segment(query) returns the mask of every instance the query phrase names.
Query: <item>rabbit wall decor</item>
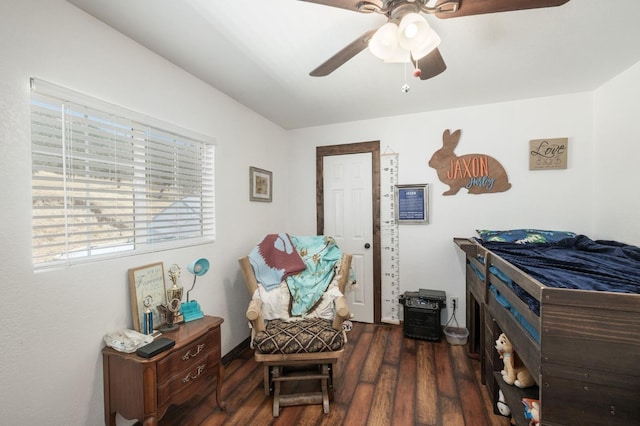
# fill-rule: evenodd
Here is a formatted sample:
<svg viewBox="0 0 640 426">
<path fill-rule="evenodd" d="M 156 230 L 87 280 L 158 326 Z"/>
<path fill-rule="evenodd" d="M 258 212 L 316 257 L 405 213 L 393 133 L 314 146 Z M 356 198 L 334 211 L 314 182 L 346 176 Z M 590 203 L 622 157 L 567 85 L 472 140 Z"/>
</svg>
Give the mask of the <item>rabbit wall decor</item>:
<svg viewBox="0 0 640 426">
<path fill-rule="evenodd" d="M 435 151 L 428 163 L 430 167 L 436 169 L 438 177 L 441 181 L 449 186 L 449 190 L 442 195 L 455 195 L 463 187 L 467 189 L 469 194 L 478 194 L 504 192 L 511 188 L 505 168 L 494 158 L 483 154 L 466 154 L 458 157 L 454 152 L 460 138 L 461 130 L 457 130 L 452 133 L 448 128 L 443 132 L 443 147 Z"/>
</svg>

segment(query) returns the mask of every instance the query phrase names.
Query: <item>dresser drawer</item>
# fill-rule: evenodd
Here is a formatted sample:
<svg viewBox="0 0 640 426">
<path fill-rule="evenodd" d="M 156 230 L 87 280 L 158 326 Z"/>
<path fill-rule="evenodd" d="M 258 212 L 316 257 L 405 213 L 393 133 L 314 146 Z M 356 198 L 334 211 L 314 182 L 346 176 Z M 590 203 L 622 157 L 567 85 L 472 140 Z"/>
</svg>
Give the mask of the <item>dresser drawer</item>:
<svg viewBox="0 0 640 426">
<path fill-rule="evenodd" d="M 215 355 L 218 360 L 220 357 L 220 329 L 218 328 L 210 331 L 183 348 L 178 349 L 157 363 L 157 384 L 161 385 L 171 379 L 176 375 L 186 374 L 192 369 L 195 364 L 202 365 L 208 355 Z"/>
<path fill-rule="evenodd" d="M 179 400 L 187 400 L 197 393 L 202 389 L 215 383 L 213 379 L 218 376 L 219 361 L 219 357 L 211 353 L 200 356 L 196 362 L 190 362 L 188 368 L 181 370 L 170 377 L 168 381 L 158 384 L 157 397 L 158 405 L 163 405 L 166 401 L 177 400 L 174 396 L 179 395 Z"/>
</svg>

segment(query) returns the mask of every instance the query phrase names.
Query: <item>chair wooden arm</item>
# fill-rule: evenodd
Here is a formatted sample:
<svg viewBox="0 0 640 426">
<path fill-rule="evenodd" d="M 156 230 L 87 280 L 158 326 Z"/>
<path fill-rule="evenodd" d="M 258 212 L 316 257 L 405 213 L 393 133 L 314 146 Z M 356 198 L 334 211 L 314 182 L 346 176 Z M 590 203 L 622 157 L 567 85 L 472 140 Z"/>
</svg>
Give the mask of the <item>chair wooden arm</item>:
<svg viewBox="0 0 640 426">
<path fill-rule="evenodd" d="M 261 312 L 261 301 L 258 299 L 252 299 L 246 312 L 246 315 L 250 322 L 254 332 L 265 331 L 265 324 Z M 256 279 L 248 257 L 239 258 L 239 262 L 243 276 L 251 297 L 253 297 L 253 295 L 258 288 L 258 284 Z"/>
<path fill-rule="evenodd" d="M 261 309 L 262 301 L 259 299 L 252 299 L 249 304 L 246 314 L 247 318 L 251 321 L 254 321 L 258 319 L 261 315 Z"/>
<path fill-rule="evenodd" d="M 340 292 L 344 294 L 347 282 L 349 281 L 350 269 L 352 261 L 352 255 L 350 254 L 343 253 L 339 269 L 337 272 L 341 279 L 339 280 L 338 285 Z"/>
<path fill-rule="evenodd" d="M 259 299 L 252 299 L 246 312 L 247 317 L 251 323 L 253 330 L 256 332 L 264 331 L 266 329 L 265 324 L 263 317 L 261 313 L 261 307 L 262 301 Z"/>
<path fill-rule="evenodd" d="M 337 330 L 342 330 L 342 323 L 351 317 L 345 296 L 335 299 L 334 304 L 336 314 L 333 320 L 332 327 Z M 341 293 L 345 294 L 346 285 L 349 280 L 350 270 L 352 259 L 352 255 L 344 253 L 338 270 L 337 275 L 339 276 L 338 287 Z"/>
<path fill-rule="evenodd" d="M 239 259 L 238 261 L 240 265 L 242 273 L 250 294 L 252 296 L 258 287 L 258 283 L 251 265 L 248 256 Z"/>
<path fill-rule="evenodd" d="M 335 306 L 336 316 L 337 316 L 341 317 L 344 321 L 350 318 L 350 314 L 346 299 L 344 296 L 342 296 L 335 299 Z"/>
<path fill-rule="evenodd" d="M 332 327 L 336 330 L 341 331 L 343 322 L 351 317 L 345 296 L 342 296 L 335 299 L 334 304 L 336 313 L 333 320 Z"/>
</svg>

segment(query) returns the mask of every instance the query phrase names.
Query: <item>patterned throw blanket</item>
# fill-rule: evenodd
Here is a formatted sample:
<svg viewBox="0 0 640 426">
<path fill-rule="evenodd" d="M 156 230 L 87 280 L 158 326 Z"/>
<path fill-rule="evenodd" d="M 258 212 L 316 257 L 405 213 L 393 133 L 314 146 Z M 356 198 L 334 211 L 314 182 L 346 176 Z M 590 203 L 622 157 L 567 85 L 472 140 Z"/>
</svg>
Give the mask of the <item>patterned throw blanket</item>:
<svg viewBox="0 0 640 426">
<path fill-rule="evenodd" d="M 332 237 L 324 236 L 291 236 L 287 234 L 268 234 L 251 252 L 248 256 L 257 280 L 268 291 L 277 288 L 282 280 L 286 282 L 291 297 L 290 316 L 302 316 L 311 311 L 320 300 L 334 277 L 336 263 L 341 259 L 343 254 Z"/>
<path fill-rule="evenodd" d="M 335 265 L 342 258 L 342 253 L 332 237 L 324 236 L 290 236 L 296 249 L 307 267 L 303 272 L 288 276 L 286 280 L 291 296 L 291 316 L 301 316 L 310 311 L 319 302 L 335 275 Z"/>
<path fill-rule="evenodd" d="M 288 276 L 305 270 L 306 266 L 302 259 L 296 250 L 288 234 L 284 233 L 266 235 L 260 243 L 256 245 L 248 256 L 257 280 L 268 290 L 278 287 L 282 280 Z"/>
</svg>

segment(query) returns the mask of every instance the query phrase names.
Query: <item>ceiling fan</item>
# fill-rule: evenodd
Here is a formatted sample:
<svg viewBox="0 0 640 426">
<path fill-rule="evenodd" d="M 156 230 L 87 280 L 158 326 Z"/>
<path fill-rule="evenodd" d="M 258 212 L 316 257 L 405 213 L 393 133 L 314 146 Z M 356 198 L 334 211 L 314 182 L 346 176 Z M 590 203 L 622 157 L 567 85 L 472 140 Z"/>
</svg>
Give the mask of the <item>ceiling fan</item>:
<svg viewBox="0 0 640 426">
<path fill-rule="evenodd" d="M 386 16 L 388 20 L 382 27 L 367 31 L 311 72 L 311 76 L 319 77 L 328 75 L 344 64 L 368 46 L 374 55 L 388 62 L 412 62 L 415 67 L 414 75 L 424 81 L 441 73 L 446 69 L 446 65 L 437 47 L 440 41 L 439 37 L 429 26 L 420 13 L 430 14 L 442 19 L 473 15 L 558 6 L 565 4 L 570 0 L 300 0 L 303 1 L 365 13 L 377 13 Z"/>
</svg>

